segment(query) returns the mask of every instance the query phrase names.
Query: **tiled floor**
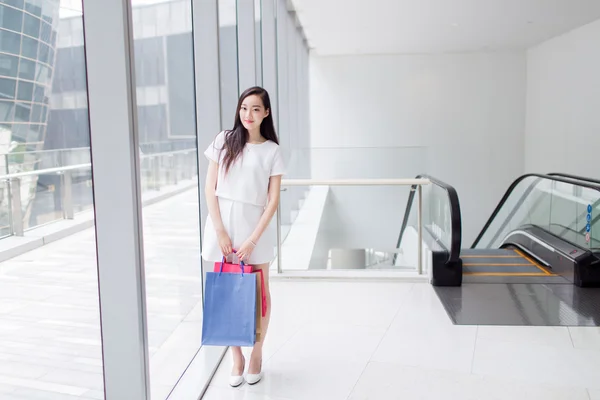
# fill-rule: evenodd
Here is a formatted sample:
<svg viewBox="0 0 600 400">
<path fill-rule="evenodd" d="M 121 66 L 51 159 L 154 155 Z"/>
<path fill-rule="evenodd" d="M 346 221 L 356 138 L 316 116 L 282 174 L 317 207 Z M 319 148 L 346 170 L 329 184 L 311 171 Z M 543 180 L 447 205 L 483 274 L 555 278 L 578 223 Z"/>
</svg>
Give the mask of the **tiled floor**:
<svg viewBox="0 0 600 400">
<path fill-rule="evenodd" d="M 385 399 L 539 399 L 600 400 L 600 328 L 471 326 L 452 325 L 431 285 L 418 283 L 299 280 L 272 279 L 273 317 L 265 349 L 265 379 L 257 385 L 232 389 L 227 384 L 231 363 L 228 355 L 204 397 L 209 400 L 246 399 L 288 400 Z M 102 399 L 102 373 L 94 237 L 92 229 L 54 243 L 0 264 L 0 400 L 82 400 Z M 201 321 L 197 207 L 197 191 L 193 191 L 144 209 L 152 394 L 153 400 L 163 400 L 199 346 Z"/>
<path fill-rule="evenodd" d="M 263 381 L 254 386 L 244 385 L 236 389 L 229 387 L 227 381 L 231 366 L 230 353 L 225 359 L 204 396 L 204 400 L 313 400 L 474 399 L 528 399 L 600 400 L 600 328 L 472 326 L 453 326 L 431 285 L 426 284 L 358 282 L 281 281 L 272 281 L 273 316 L 265 347 Z"/>
<path fill-rule="evenodd" d="M 94 228 L 79 233 L 0 263 L 0 400 L 46 400 L 103 399 L 103 385 L 97 273 Z M 201 333 L 201 284 L 197 190 L 190 190 L 184 193 L 143 209 L 147 304 L 150 348 L 150 377 L 153 400 L 164 400 L 200 347 Z"/>
</svg>

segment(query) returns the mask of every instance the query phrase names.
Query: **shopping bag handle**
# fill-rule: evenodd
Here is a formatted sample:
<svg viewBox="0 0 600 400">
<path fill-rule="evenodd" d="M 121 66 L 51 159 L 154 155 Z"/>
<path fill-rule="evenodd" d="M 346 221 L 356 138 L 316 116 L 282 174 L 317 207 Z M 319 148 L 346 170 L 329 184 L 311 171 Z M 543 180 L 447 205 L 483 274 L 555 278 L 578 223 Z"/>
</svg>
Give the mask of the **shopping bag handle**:
<svg viewBox="0 0 600 400">
<path fill-rule="evenodd" d="M 221 275 L 224 264 L 226 261 L 226 257 L 224 256 L 223 255 L 220 267 L 219 275 Z M 244 268 L 245 264 L 241 259 L 240 261 L 240 265 L 242 277 L 244 274 Z M 233 253 L 237 253 L 238 252 L 234 249 L 232 249 Z"/>
</svg>

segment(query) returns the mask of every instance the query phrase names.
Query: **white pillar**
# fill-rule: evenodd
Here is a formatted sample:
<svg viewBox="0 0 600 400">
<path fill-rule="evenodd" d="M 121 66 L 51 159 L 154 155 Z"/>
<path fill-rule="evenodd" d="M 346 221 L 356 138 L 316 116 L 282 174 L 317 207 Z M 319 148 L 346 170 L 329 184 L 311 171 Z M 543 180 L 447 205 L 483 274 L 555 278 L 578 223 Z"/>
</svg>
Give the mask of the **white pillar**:
<svg viewBox="0 0 600 400">
<path fill-rule="evenodd" d="M 237 17 L 238 57 L 239 89 L 241 94 L 248 88 L 256 85 L 256 54 L 255 45 L 256 41 L 255 36 L 255 13 L 254 0 L 237 0 Z"/>
<path fill-rule="evenodd" d="M 83 0 L 89 106 L 96 225 L 96 234 L 105 393 L 106 400 L 120 399 L 145 400 L 150 398 L 149 379 L 142 222 L 136 108 L 131 5 L 129 0 Z"/>
</svg>

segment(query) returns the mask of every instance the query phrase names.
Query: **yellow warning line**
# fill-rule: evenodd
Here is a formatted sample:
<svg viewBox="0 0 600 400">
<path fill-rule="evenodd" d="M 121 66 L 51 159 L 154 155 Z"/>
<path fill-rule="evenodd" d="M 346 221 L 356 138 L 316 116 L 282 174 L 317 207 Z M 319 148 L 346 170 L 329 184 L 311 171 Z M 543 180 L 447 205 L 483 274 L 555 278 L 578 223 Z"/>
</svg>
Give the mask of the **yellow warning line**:
<svg viewBox="0 0 600 400">
<path fill-rule="evenodd" d="M 514 249 L 515 252 L 520 255 L 534 265 L 539 269 L 545 273 L 546 275 L 555 276 L 557 275 L 553 274 L 549 271 L 540 265 L 532 259 L 519 250 L 518 249 Z"/>
<path fill-rule="evenodd" d="M 516 255 L 515 256 L 511 255 L 490 255 L 492 256 L 483 255 L 479 256 L 475 255 L 468 255 L 464 256 L 461 256 L 461 258 L 478 258 L 482 259 L 495 258 L 521 258 L 520 256 Z"/>
<path fill-rule="evenodd" d="M 475 263 L 466 263 L 462 265 L 465 266 L 480 266 L 478 267 L 494 266 L 535 266 L 534 264 L 524 263 L 481 263 L 483 264 Z"/>
<path fill-rule="evenodd" d="M 539 276 L 558 276 L 554 274 L 540 273 L 505 273 L 499 272 L 500 273 L 488 272 L 466 272 L 462 274 L 464 275 L 475 276 L 532 276 L 530 277 Z"/>
</svg>

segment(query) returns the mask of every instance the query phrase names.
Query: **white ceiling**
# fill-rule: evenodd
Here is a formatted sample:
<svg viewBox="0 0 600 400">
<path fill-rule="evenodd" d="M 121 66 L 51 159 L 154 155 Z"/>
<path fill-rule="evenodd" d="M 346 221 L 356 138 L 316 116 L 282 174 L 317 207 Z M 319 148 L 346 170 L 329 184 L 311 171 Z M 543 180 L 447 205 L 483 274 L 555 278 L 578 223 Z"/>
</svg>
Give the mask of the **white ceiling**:
<svg viewBox="0 0 600 400">
<path fill-rule="evenodd" d="M 600 0 L 291 0 L 312 49 L 319 55 L 413 53 L 438 53 L 509 50 L 527 48 L 600 18 Z"/>
</svg>

